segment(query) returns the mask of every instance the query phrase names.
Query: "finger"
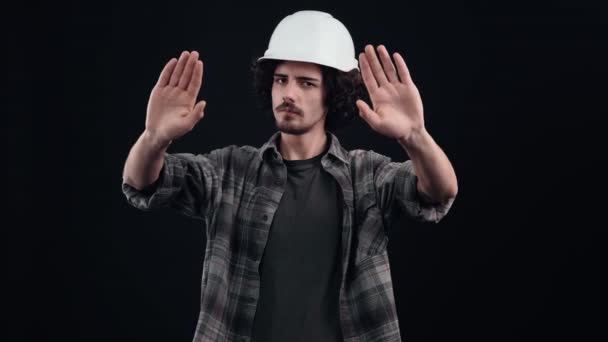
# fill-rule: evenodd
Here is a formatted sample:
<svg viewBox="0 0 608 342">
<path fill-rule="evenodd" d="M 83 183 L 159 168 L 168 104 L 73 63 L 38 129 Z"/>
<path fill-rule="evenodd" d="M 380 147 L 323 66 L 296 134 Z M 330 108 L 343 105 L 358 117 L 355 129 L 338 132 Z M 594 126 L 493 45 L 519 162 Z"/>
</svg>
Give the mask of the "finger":
<svg viewBox="0 0 608 342">
<path fill-rule="evenodd" d="M 360 116 L 373 128 L 376 127 L 379 123 L 380 119 L 377 113 L 374 112 L 365 101 L 361 100 L 357 100 L 356 102 L 357 108 L 358 106 Z"/>
<path fill-rule="evenodd" d="M 399 82 L 397 74 L 393 61 L 392 61 L 387 49 L 384 45 L 379 45 L 378 50 L 384 71 L 387 77 L 389 82 Z"/>
<path fill-rule="evenodd" d="M 366 45 L 365 50 L 366 56 L 372 71 L 374 77 L 377 81 L 380 86 L 388 83 L 386 76 L 372 45 Z"/>
<path fill-rule="evenodd" d="M 188 60 L 189 53 L 187 51 L 183 51 L 171 76 L 171 78 L 169 84 L 171 86 L 177 86 L 187 60 Z"/>
<path fill-rule="evenodd" d="M 166 86 L 169 82 L 172 73 L 175 67 L 177 62 L 177 58 L 171 58 L 167 63 L 163 69 L 157 82 L 157 86 L 162 87 Z"/>
<path fill-rule="evenodd" d="M 186 63 L 184 70 L 179 80 L 178 87 L 183 89 L 187 89 L 188 86 L 192 77 L 193 70 L 197 62 L 199 55 L 197 51 L 192 51 L 189 56 Z"/>
<path fill-rule="evenodd" d="M 195 65 L 194 67 L 193 74 L 190 80 L 190 82 L 186 90 L 189 93 L 195 98 L 198 97 L 198 93 L 199 93 L 202 82 L 203 70 L 203 63 L 201 60 L 197 60 Z"/>
<path fill-rule="evenodd" d="M 376 80 L 373 76 L 372 72 L 365 53 L 360 53 L 359 58 L 362 78 L 370 96 L 378 89 L 378 84 Z"/>
<path fill-rule="evenodd" d="M 398 53 L 394 53 L 393 56 L 397 67 L 398 73 L 402 83 L 408 83 L 412 82 L 408 68 L 402 56 Z"/>
<path fill-rule="evenodd" d="M 189 114 L 189 119 L 190 117 L 192 121 L 193 119 L 192 125 L 194 125 L 204 117 L 205 112 L 204 111 L 206 106 L 206 102 L 207 101 L 203 100 L 196 104 L 194 108 Z"/>
</svg>

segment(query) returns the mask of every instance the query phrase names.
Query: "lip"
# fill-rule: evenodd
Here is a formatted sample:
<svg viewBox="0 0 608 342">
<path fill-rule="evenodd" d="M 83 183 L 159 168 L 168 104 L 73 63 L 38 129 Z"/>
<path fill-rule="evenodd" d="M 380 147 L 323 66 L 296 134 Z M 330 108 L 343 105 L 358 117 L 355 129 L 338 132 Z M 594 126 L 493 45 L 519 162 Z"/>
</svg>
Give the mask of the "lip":
<svg viewBox="0 0 608 342">
<path fill-rule="evenodd" d="M 301 115 L 295 112 L 283 110 L 282 112 L 283 112 L 287 114 L 296 115 Z"/>
</svg>

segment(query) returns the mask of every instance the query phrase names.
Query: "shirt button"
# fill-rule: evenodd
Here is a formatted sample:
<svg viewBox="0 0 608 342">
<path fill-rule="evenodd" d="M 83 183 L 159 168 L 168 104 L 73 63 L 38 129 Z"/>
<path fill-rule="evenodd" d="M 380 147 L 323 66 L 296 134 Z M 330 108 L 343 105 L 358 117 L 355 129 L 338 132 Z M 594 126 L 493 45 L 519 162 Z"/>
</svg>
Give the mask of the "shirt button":
<svg viewBox="0 0 608 342">
<path fill-rule="evenodd" d="M 246 299 L 246 302 L 249 303 L 250 303 L 250 304 L 255 302 L 255 298 L 250 297 Z"/>
<path fill-rule="evenodd" d="M 279 186 L 283 185 L 282 184 L 281 180 L 275 180 L 275 184 Z"/>
<path fill-rule="evenodd" d="M 266 221 L 268 220 L 268 215 L 264 214 L 262 218 L 265 222 Z"/>
</svg>

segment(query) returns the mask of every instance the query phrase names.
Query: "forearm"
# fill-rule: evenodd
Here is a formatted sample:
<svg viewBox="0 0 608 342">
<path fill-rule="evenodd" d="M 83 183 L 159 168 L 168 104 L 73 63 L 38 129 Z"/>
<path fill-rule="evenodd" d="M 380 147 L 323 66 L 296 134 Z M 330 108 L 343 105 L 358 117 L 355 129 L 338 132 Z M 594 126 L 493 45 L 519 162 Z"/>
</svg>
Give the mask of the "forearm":
<svg viewBox="0 0 608 342">
<path fill-rule="evenodd" d="M 422 130 L 413 132 L 407 140 L 403 139 L 398 140 L 399 144 L 403 147 L 411 160 L 418 178 L 418 189 L 432 201 L 437 202 L 444 202 L 451 198 L 455 197 L 458 191 L 457 179 L 453 168 L 448 158 L 440 147 L 436 143 L 429 133 L 423 128 Z"/>
<path fill-rule="evenodd" d="M 153 183 L 157 180 L 164 164 L 164 154 L 171 142 L 161 142 L 148 132 L 144 131 L 133 146 L 130 151 L 124 166 L 123 173 L 123 181 L 136 189 L 140 190 Z"/>
</svg>

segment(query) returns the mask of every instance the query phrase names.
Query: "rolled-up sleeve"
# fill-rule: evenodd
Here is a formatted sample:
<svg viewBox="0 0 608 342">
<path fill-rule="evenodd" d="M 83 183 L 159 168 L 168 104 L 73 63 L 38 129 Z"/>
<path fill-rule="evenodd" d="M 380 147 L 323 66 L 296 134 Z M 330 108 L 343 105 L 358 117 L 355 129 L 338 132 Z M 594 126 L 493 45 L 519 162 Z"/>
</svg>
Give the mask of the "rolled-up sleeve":
<svg viewBox="0 0 608 342">
<path fill-rule="evenodd" d="M 404 162 L 392 162 L 390 158 L 377 153 L 372 153 L 372 166 L 374 169 L 374 183 L 378 200 L 382 209 L 385 214 L 390 214 L 395 207 L 395 204 L 409 216 L 421 222 L 429 222 L 438 223 L 449 211 L 454 201 L 454 197 L 442 203 L 432 203 L 425 200 L 418 191 L 417 186 L 417 178 L 411 159 Z"/>
<path fill-rule="evenodd" d="M 220 176 L 222 171 L 218 161 L 221 157 L 222 150 L 216 150 L 204 155 L 196 155 L 188 153 L 178 153 L 174 154 L 164 153 L 164 163 L 157 181 L 141 191 L 122 181 L 122 190 L 129 204 L 139 209 L 146 211 L 166 207 L 174 209 L 187 216 L 203 219 L 209 215 L 214 202 L 220 191 Z"/>
</svg>

